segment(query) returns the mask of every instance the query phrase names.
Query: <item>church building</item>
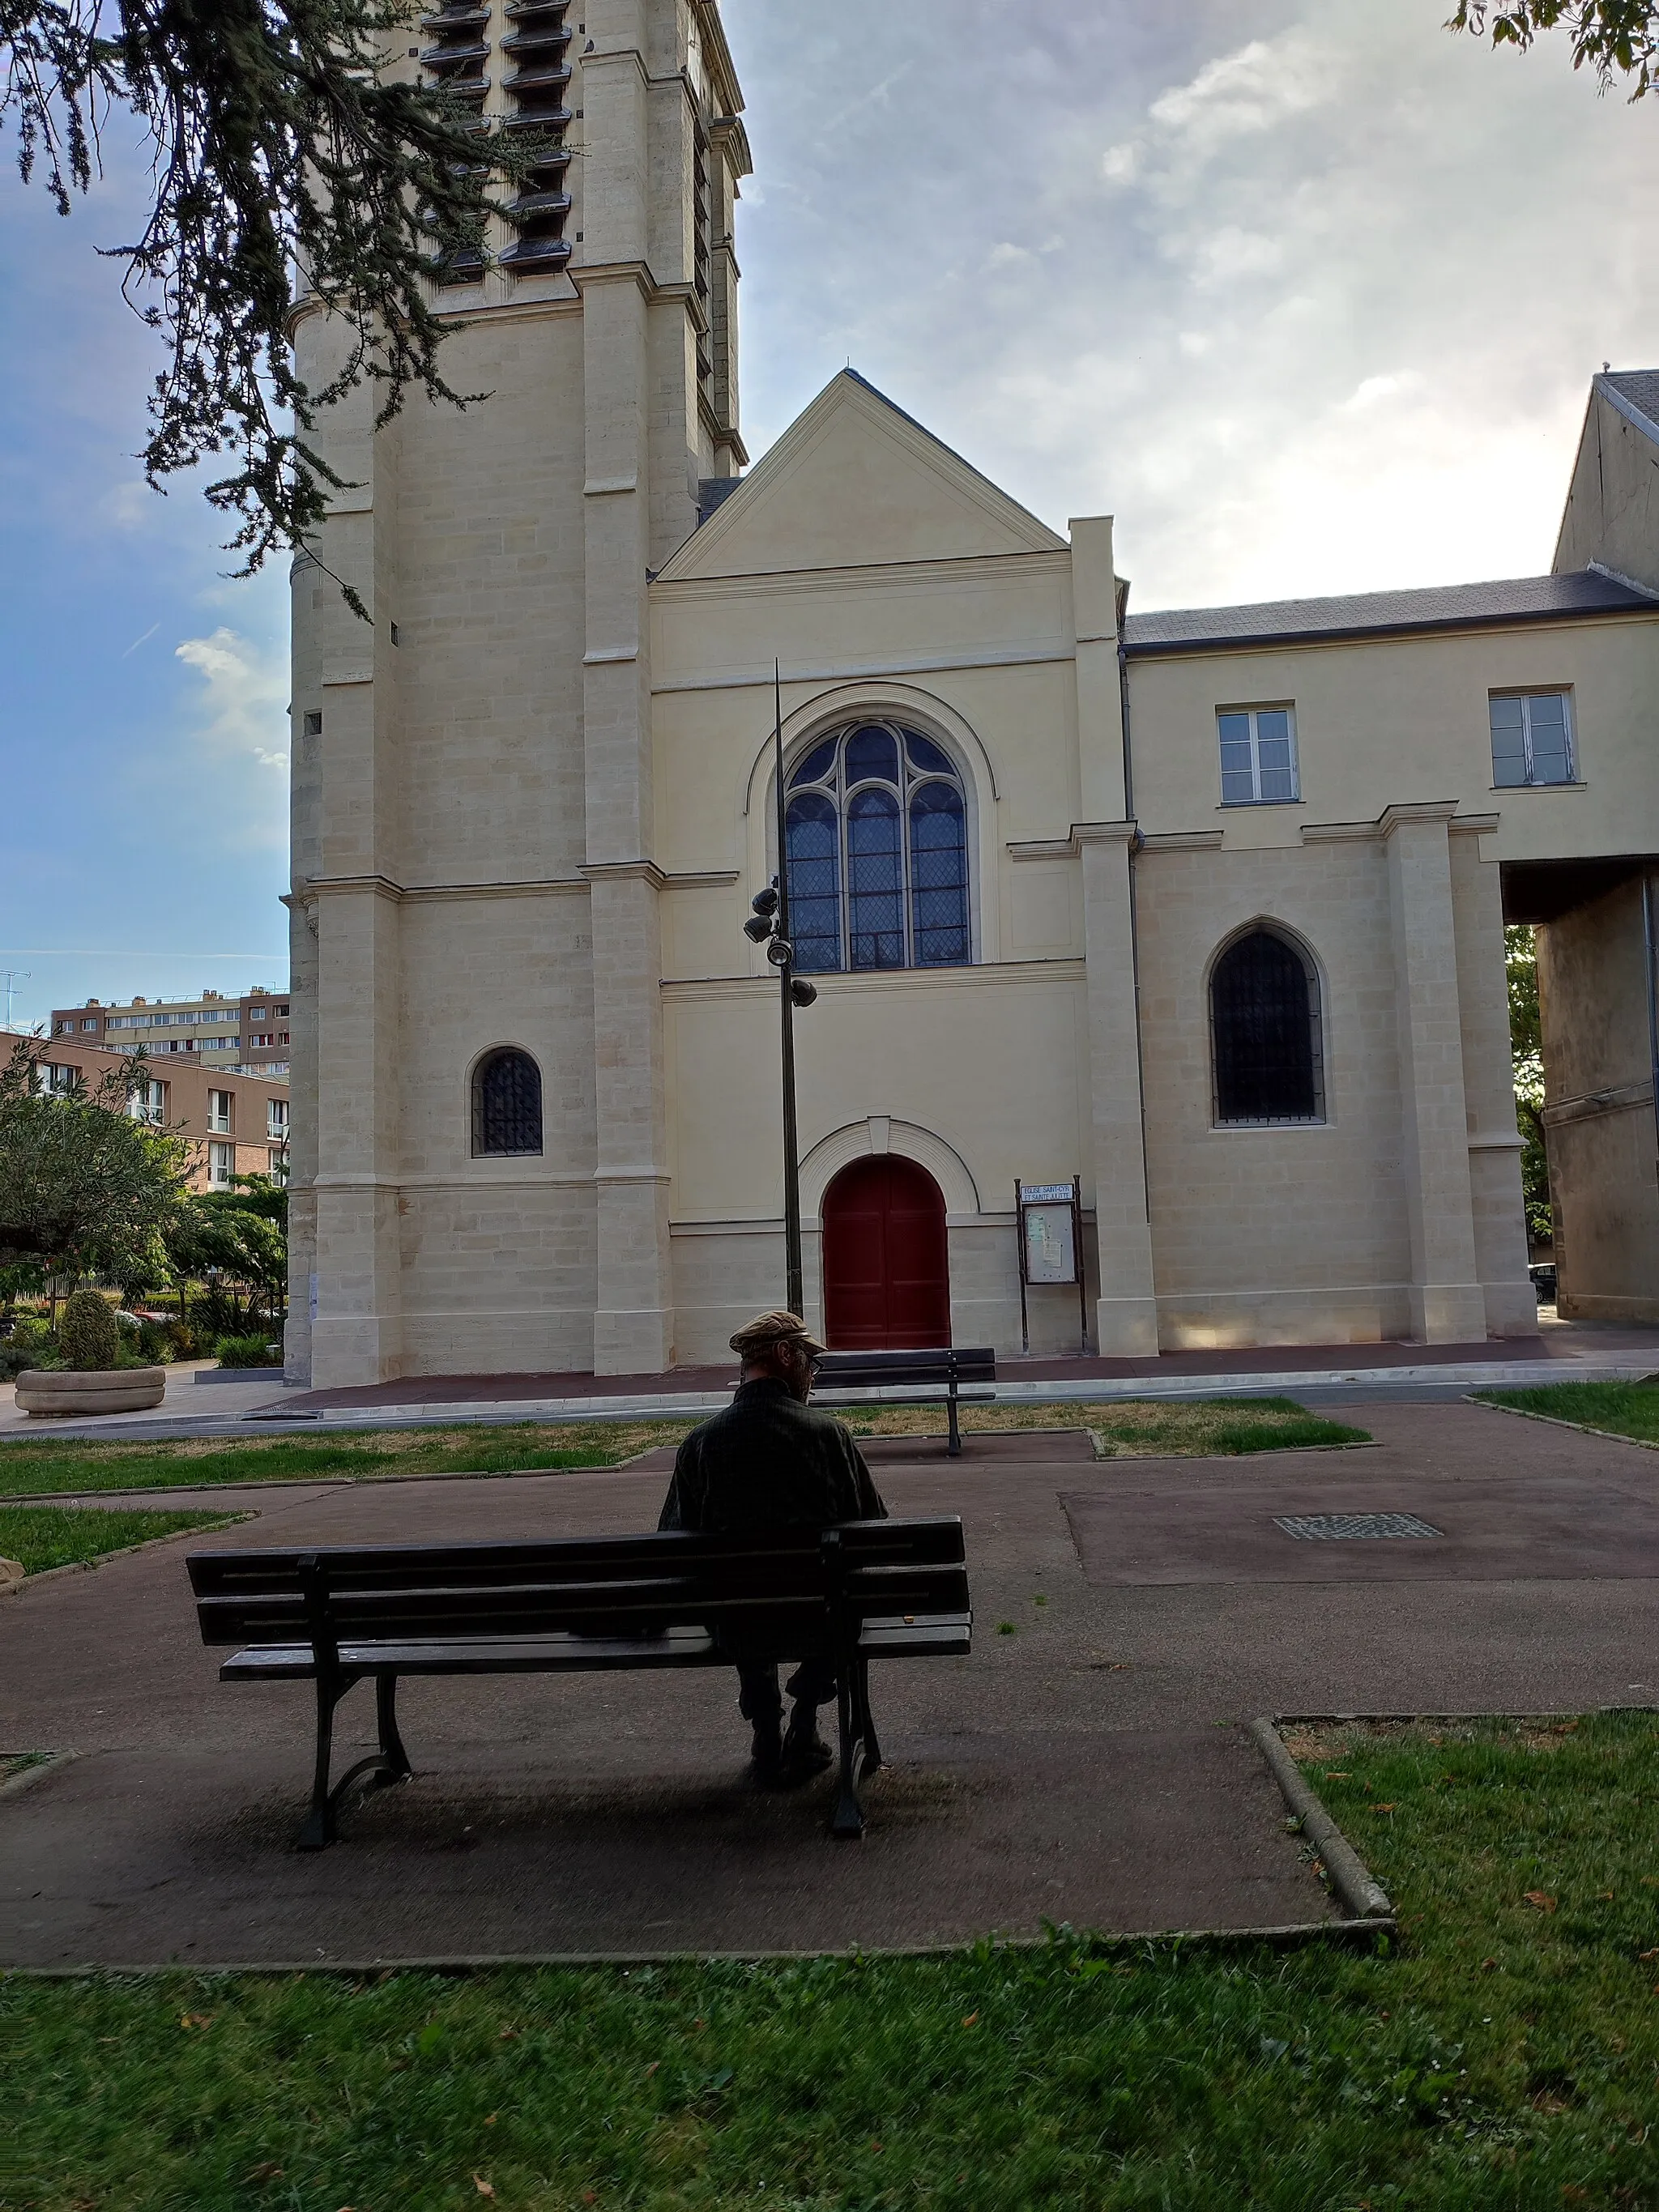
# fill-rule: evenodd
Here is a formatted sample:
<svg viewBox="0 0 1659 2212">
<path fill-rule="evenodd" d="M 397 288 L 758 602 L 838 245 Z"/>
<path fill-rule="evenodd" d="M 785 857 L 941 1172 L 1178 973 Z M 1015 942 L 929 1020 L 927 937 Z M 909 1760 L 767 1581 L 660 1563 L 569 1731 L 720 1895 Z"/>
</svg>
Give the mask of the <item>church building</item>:
<svg viewBox="0 0 1659 2212">
<path fill-rule="evenodd" d="M 329 1387 L 438 1372 L 657 1371 L 723 1359 L 735 1323 L 783 1296 L 784 1249 L 777 980 L 742 925 L 777 866 L 774 665 L 779 674 L 795 956 L 817 1000 L 795 1019 L 807 1312 L 833 1345 L 1022 1344 L 1016 1186 L 1081 1183 L 1086 1296 L 1034 1286 L 1024 1302 L 1033 1351 L 1487 1340 L 1534 1330 L 1510 1073 L 1504 921 L 1538 921 L 1561 953 L 1547 1012 L 1569 1070 L 1582 1235 L 1560 1224 L 1565 1311 L 1579 1249 L 1596 1311 L 1659 1319 L 1649 854 L 1658 852 L 1659 534 L 1631 513 L 1659 461 L 1656 420 L 1598 378 L 1586 440 L 1640 426 L 1626 500 L 1582 455 L 1556 573 L 1519 580 L 1194 611 L 1141 611 L 1116 567 L 1109 518 L 1051 529 L 850 370 L 751 466 L 739 428 L 735 207 L 749 163 L 739 88 L 714 0 L 463 0 L 434 11 L 398 71 L 447 80 L 510 129 L 531 124 L 560 141 L 475 262 L 444 272 L 449 381 L 491 396 L 461 410 L 420 403 L 377 430 L 368 391 L 334 410 L 322 447 L 346 483 L 317 550 L 372 608 L 365 625 L 316 560 L 294 566 L 292 1376 Z M 343 339 L 313 301 L 294 323 L 300 374 L 324 381 Z"/>
</svg>

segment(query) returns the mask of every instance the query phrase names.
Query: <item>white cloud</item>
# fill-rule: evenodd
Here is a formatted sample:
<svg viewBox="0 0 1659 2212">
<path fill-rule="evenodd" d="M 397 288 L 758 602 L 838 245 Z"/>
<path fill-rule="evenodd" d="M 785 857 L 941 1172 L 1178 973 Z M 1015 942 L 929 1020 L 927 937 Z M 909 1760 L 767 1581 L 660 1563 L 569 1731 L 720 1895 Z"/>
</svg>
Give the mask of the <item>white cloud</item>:
<svg viewBox="0 0 1659 2212">
<path fill-rule="evenodd" d="M 1547 567 L 1589 379 L 1600 365 L 1659 366 L 1659 287 L 1630 278 L 1647 264 L 1646 213 L 1659 190 L 1659 141 L 1647 111 L 1600 98 L 1555 38 L 1518 58 L 1445 33 L 1446 0 L 1229 0 L 1149 9 L 1141 0 L 1052 0 L 1010 17 L 982 0 L 848 0 L 830 15 L 804 0 L 726 0 L 766 208 L 743 216 L 744 422 L 751 449 L 762 451 L 846 357 L 1047 520 L 1111 511 L 1139 605 L 1178 605 L 1523 573 Z M 822 94 L 873 49 L 903 74 L 858 135 L 857 157 L 819 136 Z M 1017 240 L 1059 241 L 1038 260 Z"/>
<path fill-rule="evenodd" d="M 287 770 L 289 752 L 273 748 L 268 740 L 284 731 L 288 676 L 286 655 L 258 647 L 223 625 L 207 637 L 185 640 L 175 649 L 175 658 L 198 671 L 206 683 L 206 695 L 201 701 L 200 736 L 221 753 L 252 760 L 265 768 Z"/>
</svg>

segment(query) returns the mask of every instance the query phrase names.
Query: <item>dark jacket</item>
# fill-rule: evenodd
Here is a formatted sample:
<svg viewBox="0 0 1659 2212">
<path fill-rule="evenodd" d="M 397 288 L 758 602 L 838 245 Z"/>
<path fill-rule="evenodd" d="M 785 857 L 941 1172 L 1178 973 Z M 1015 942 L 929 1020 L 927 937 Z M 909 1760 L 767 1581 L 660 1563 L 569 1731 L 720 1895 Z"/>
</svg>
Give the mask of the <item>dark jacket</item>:
<svg viewBox="0 0 1659 2212">
<path fill-rule="evenodd" d="M 782 1382 L 768 1377 L 741 1384 L 730 1407 L 696 1428 L 682 1443 L 659 1525 L 661 1528 L 733 1532 L 786 1527 L 824 1528 L 843 1521 L 888 1517 L 858 1445 L 842 1423 L 797 1401 Z"/>
</svg>

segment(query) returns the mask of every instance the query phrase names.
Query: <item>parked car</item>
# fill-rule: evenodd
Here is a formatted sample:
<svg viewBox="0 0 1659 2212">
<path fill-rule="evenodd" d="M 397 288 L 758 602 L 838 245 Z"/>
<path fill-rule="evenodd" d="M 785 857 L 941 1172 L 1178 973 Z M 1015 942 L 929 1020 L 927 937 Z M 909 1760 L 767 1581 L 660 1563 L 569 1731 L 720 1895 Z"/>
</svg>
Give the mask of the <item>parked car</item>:
<svg viewBox="0 0 1659 2212">
<path fill-rule="evenodd" d="M 1558 1285 L 1557 1266 L 1553 1262 L 1534 1264 L 1528 1268 L 1539 1304 L 1553 1305 L 1556 1303 Z"/>
</svg>

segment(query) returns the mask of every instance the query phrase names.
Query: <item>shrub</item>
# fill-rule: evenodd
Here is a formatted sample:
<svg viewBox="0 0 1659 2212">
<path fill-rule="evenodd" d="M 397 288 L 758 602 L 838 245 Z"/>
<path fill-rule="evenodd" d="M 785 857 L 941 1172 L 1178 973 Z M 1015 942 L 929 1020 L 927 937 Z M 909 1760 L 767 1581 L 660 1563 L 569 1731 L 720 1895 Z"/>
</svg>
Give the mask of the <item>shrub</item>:
<svg viewBox="0 0 1659 2212">
<path fill-rule="evenodd" d="M 88 1289 L 76 1291 L 65 1303 L 58 1326 L 59 1345 L 70 1369 L 77 1371 L 100 1371 L 115 1369 L 119 1363 L 120 1348 L 118 1325 L 108 1301 L 98 1292 Z"/>
<path fill-rule="evenodd" d="M 167 1364 L 175 1358 L 172 1324 L 145 1319 L 139 1324 L 136 1341 L 137 1351 L 148 1364 Z"/>
<path fill-rule="evenodd" d="M 215 1352 L 222 1367 L 271 1367 L 283 1365 L 283 1354 L 280 1344 L 274 1345 L 265 1334 L 222 1337 L 217 1343 Z"/>
</svg>

